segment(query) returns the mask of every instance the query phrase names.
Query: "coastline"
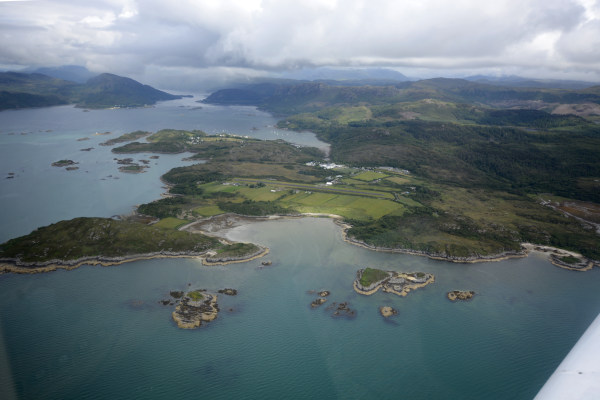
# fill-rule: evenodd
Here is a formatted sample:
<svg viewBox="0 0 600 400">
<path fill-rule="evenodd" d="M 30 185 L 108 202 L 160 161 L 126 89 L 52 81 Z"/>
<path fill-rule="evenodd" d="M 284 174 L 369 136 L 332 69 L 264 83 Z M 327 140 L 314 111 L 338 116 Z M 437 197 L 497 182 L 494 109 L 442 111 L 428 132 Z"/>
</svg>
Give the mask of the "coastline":
<svg viewBox="0 0 600 400">
<path fill-rule="evenodd" d="M 206 235 L 220 237 L 221 231 L 237 226 L 246 222 L 254 222 L 281 219 L 295 219 L 307 217 L 329 218 L 342 229 L 342 239 L 347 243 L 373 251 L 382 252 L 404 254 L 426 257 L 434 260 L 470 264 L 482 262 L 498 262 L 511 259 L 528 257 L 531 252 L 537 251 L 543 253 L 548 253 L 548 260 L 554 265 L 564 269 L 578 271 L 589 271 L 595 266 L 600 267 L 600 261 L 590 260 L 575 252 L 549 246 L 539 245 L 523 242 L 520 251 L 505 252 L 493 255 L 473 257 L 451 257 L 410 249 L 398 249 L 377 247 L 355 239 L 348 237 L 347 232 L 352 226 L 346 223 L 341 215 L 325 213 L 303 213 L 295 215 L 246 216 L 232 213 L 226 213 L 209 217 L 192 222 L 180 228 L 180 230 L 195 231 Z M 586 267 L 574 267 L 556 259 L 551 253 L 563 255 L 571 255 L 582 259 Z M 226 219 L 231 224 L 226 227 L 222 226 L 215 230 L 206 230 L 195 228 L 195 224 L 210 224 L 213 220 Z"/>
<path fill-rule="evenodd" d="M 466 263 L 470 264 L 482 262 L 495 262 L 502 261 L 514 258 L 522 258 L 528 256 L 528 252 L 522 247 L 522 251 L 518 252 L 504 252 L 496 255 L 472 257 L 452 257 L 429 253 L 422 251 L 411 249 L 385 248 L 370 245 L 362 241 L 348 237 L 347 232 L 351 226 L 339 220 L 334 222 L 342 228 L 342 237 L 345 242 L 367 249 L 380 252 L 395 253 L 422 256 L 435 260 L 452 262 L 457 263 Z"/>
<path fill-rule="evenodd" d="M 202 257 L 202 264 L 208 266 L 221 265 L 225 265 L 238 263 L 242 263 L 258 259 L 263 257 L 270 253 L 270 249 L 265 247 L 260 246 L 256 245 L 259 247 L 259 251 L 252 254 L 246 257 L 227 257 L 223 259 L 216 259 L 213 261 L 208 257 Z"/>
<path fill-rule="evenodd" d="M 435 282 L 435 276 L 432 274 L 428 274 L 427 280 L 423 282 L 414 282 L 402 284 L 402 290 L 399 291 L 394 289 L 393 286 L 388 284 L 389 279 L 398 277 L 406 279 L 408 275 L 407 273 L 391 271 L 394 275 L 377 282 L 373 288 L 369 290 L 365 290 L 359 287 L 358 279 L 355 279 L 353 283 L 353 288 L 356 293 L 368 296 L 373 295 L 381 289 L 385 292 L 394 294 L 399 296 L 406 297 L 410 291 L 425 287 L 430 284 Z"/>
<path fill-rule="evenodd" d="M 539 252 L 543 254 L 547 254 L 548 261 L 559 268 L 575 271 L 589 271 L 595 266 L 600 268 L 600 261 L 591 260 L 575 252 L 550 246 L 532 244 L 524 242 L 520 244 L 522 250 L 518 252 L 505 252 L 494 255 L 464 258 L 458 257 L 451 257 L 432 254 L 422 251 L 410 249 L 401 249 L 383 248 L 367 244 L 367 243 L 348 237 L 347 232 L 351 226 L 341 221 L 336 219 L 335 223 L 342 227 L 342 237 L 345 242 L 374 251 L 382 252 L 406 254 L 420 256 L 424 256 L 434 260 L 446 261 L 456 263 L 461 263 L 472 264 L 482 262 L 497 262 L 511 259 L 528 257 L 531 252 Z M 561 261 L 556 256 L 572 256 L 583 260 L 575 266 Z"/>
<path fill-rule="evenodd" d="M 343 241 L 372 251 L 423 256 L 435 260 L 469 264 L 484 262 L 496 262 L 516 258 L 524 258 L 534 251 L 547 255 L 548 261 L 559 268 L 575 271 L 588 271 L 595 267 L 600 267 L 600 262 L 586 258 L 575 252 L 548 246 L 529 243 L 521 243 L 521 251 L 515 252 L 505 252 L 495 255 L 471 257 L 452 257 L 411 249 L 385 248 L 374 246 L 348 236 L 347 231 L 351 226 L 343 221 L 343 217 L 339 215 L 323 213 L 306 213 L 291 215 L 247 216 L 231 213 L 227 213 L 196 220 L 179 228 L 178 230 L 201 233 L 209 236 L 218 237 L 222 242 L 232 243 L 222 236 L 223 231 L 248 223 L 281 219 L 295 219 L 307 217 L 329 218 L 341 228 Z M 28 263 L 13 259 L 0 260 L 0 273 L 34 274 L 54 271 L 59 269 L 72 270 L 84 265 L 113 266 L 131 262 L 160 258 L 200 258 L 205 266 L 224 265 L 247 262 L 266 256 L 271 251 L 267 247 L 256 245 L 260 250 L 245 257 L 228 257 L 212 259 L 217 254 L 210 250 L 198 253 L 189 252 L 177 253 L 157 253 L 139 254 L 121 257 L 115 257 L 93 256 L 70 261 L 58 260 L 52 260 L 41 263 Z M 576 264 L 569 264 L 560 260 L 558 256 L 572 256 L 582 260 Z M 375 293 L 379 288 L 370 293 L 360 292 L 362 294 L 369 295 Z M 205 224 L 210 229 L 203 229 Z"/>
<path fill-rule="evenodd" d="M 580 254 L 572 251 L 561 249 L 555 247 L 549 246 L 538 245 L 530 243 L 522 243 L 522 246 L 527 249 L 528 252 L 536 252 L 547 255 L 548 260 L 554 265 L 560 268 L 573 271 L 580 271 L 582 272 L 591 270 L 595 266 L 600 267 L 600 262 L 588 259 Z M 576 264 L 569 264 L 560 260 L 558 256 L 570 256 L 578 258 L 582 261 Z"/>
<path fill-rule="evenodd" d="M 198 258 L 202 260 L 203 265 L 223 265 L 247 262 L 262 257 L 269 253 L 269 249 L 259 246 L 261 250 L 247 257 L 239 257 L 212 263 L 205 260 L 211 256 L 208 252 L 196 253 L 158 253 L 140 254 L 128 256 L 111 258 L 99 256 L 79 259 L 67 262 L 60 260 L 53 260 L 43 263 L 23 263 L 16 260 L 0 260 L 0 273 L 32 274 L 50 272 L 60 269 L 69 270 L 73 270 L 84 265 L 108 267 L 119 265 L 131 262 L 164 258 Z"/>
</svg>

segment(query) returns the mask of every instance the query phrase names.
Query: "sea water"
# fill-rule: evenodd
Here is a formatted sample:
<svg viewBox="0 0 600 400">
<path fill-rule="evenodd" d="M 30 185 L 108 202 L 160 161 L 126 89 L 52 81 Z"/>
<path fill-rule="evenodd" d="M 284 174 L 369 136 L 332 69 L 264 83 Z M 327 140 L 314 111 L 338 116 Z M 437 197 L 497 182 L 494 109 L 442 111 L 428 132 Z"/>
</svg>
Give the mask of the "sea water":
<svg viewBox="0 0 600 400">
<path fill-rule="evenodd" d="M 340 228 L 329 219 L 307 218 L 246 223 L 227 232 L 228 239 L 258 243 L 269 247 L 271 266 L 263 266 L 259 260 L 224 266 L 204 266 L 197 259 L 156 259 L 109 267 L 90 267 L 33 275 L 0 274 L 0 378 L 2 398 L 45 399 L 299 398 L 330 398 L 351 399 L 380 398 L 439 399 L 531 399 L 600 311 L 599 271 L 571 272 L 552 266 L 544 256 L 535 253 L 526 258 L 478 264 L 453 264 L 414 256 L 376 252 L 343 242 Z M 59 131 L 9 135 L 3 125 L 0 135 L 3 152 L 6 143 L 27 144 L 24 157 L 46 141 L 51 143 L 26 164 L 32 170 L 7 181 L 9 186 L 26 179 L 48 180 L 63 185 L 36 186 L 23 199 L 32 208 L 44 206 L 39 198 L 53 195 L 46 190 L 73 190 L 77 174 L 85 174 L 83 165 L 94 152 L 82 152 L 79 171 L 57 171 L 46 162 L 65 158 L 63 149 L 90 127 L 65 126 L 63 140 Z M 171 290 L 236 288 L 238 296 L 219 295 L 219 318 L 195 330 L 180 330 L 170 318 L 174 307 L 161 304 Z M 402 297 L 383 293 L 363 297 L 351 289 L 358 269 L 366 266 L 397 271 L 421 271 L 435 274 L 435 283 Z M 157 185 L 145 195 L 144 202 L 159 196 L 158 172 L 180 163 L 180 158 L 160 156 L 161 165 L 152 166 L 146 174 L 130 175 L 129 192 L 144 192 L 147 185 Z M 104 181 L 116 203 L 132 208 L 131 195 L 112 185 L 125 178 L 110 161 L 106 166 L 86 165 L 92 176 L 118 175 L 121 179 Z M 172 108 L 162 127 L 208 130 L 198 116 L 193 126 L 174 126 L 178 113 L 203 111 Z M 62 207 L 74 209 L 66 215 L 87 216 L 88 209 L 79 201 L 95 201 L 90 197 L 75 201 L 67 196 Z M 335 317 L 327 307 L 333 303 L 347 302 L 356 313 L 355 318 Z M 472 301 L 451 303 L 445 293 L 455 289 L 476 291 Z M 1 215 L 5 239 L 19 234 L 5 208 Z M 75 110 L 61 107 L 24 111 L 23 127 L 31 115 Z M 309 307 L 319 289 L 332 291 L 325 304 L 317 308 Z M 397 315 L 385 320 L 377 309 L 385 305 L 399 310 Z M 4 198 L 12 193 L 2 181 L 2 203 L 15 212 L 21 211 Z M 42 225 L 45 214 L 32 209 L 32 224 Z M 138 129 L 161 129 L 138 126 L 131 120 L 122 133 Z M 105 206 L 102 212 L 109 216 L 119 212 L 119 206 Z M 226 128 L 228 107 L 219 108 Z M 114 120 L 98 128 L 117 130 Z M 2 172 L 16 166 L 2 161 Z M 98 154 L 99 165 L 106 161 Z"/>
<path fill-rule="evenodd" d="M 113 154 L 110 149 L 118 146 L 103 146 L 99 144 L 129 132 L 143 130 L 154 132 L 164 128 L 183 129 L 199 129 L 211 134 L 226 133 L 271 140 L 284 139 L 297 145 L 317 147 L 328 152 L 328 145 L 316 139 L 315 134 L 308 132 L 299 133 L 275 129 L 276 119 L 269 114 L 257 110 L 253 107 L 226 107 L 197 104 L 197 98 L 185 98 L 180 100 L 164 102 L 150 108 L 101 110 L 87 110 L 66 106 L 0 112 L 0 227 L 0 242 L 28 233 L 40 226 L 81 216 L 107 217 L 130 213 L 136 205 L 156 200 L 164 189 L 159 177 L 175 166 L 192 164 L 181 160 L 191 154 L 159 155 L 159 159 L 151 159 L 152 154 L 145 153 L 129 154 Z M 150 161 L 143 174 L 120 173 L 117 159 L 131 158 L 138 163 L 142 160 Z M 71 171 L 51 165 L 58 160 L 73 160 L 79 169 Z"/>
</svg>

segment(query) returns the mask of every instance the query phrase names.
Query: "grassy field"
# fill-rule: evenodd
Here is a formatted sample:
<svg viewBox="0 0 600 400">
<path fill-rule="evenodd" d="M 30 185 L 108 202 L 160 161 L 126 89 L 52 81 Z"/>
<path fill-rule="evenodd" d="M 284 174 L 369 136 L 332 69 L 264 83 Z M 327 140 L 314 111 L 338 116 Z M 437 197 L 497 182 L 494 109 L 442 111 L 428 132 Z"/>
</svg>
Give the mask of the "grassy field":
<svg viewBox="0 0 600 400">
<path fill-rule="evenodd" d="M 387 177 L 386 180 L 397 184 L 402 185 L 410 183 L 412 180 L 409 178 L 404 177 L 400 176 L 390 176 L 392 177 Z"/>
<path fill-rule="evenodd" d="M 372 117 L 372 113 L 370 109 L 364 106 L 358 106 L 354 107 L 337 107 L 324 110 L 318 113 L 319 118 L 335 122 L 341 124 L 347 124 L 351 122 L 368 120 Z"/>
<path fill-rule="evenodd" d="M 394 199 L 394 194 L 385 190 L 388 188 L 382 187 L 370 186 L 356 187 L 337 184 L 335 185 L 326 185 L 322 183 L 314 185 L 305 184 L 293 182 L 287 182 L 275 180 L 267 180 L 245 179 L 237 178 L 232 181 L 243 185 L 254 184 L 266 184 L 269 190 L 273 190 L 280 191 L 284 189 L 306 191 L 311 191 L 340 194 L 353 195 L 364 197 L 372 197 L 384 199 Z"/>
<path fill-rule="evenodd" d="M 280 202 L 293 208 L 301 212 L 310 213 L 322 213 L 340 215 L 347 218 L 365 220 L 379 218 L 384 215 L 401 215 L 404 211 L 404 207 L 400 204 L 393 201 L 355 196 L 326 193 L 313 192 L 309 193 L 301 192 L 288 195 L 282 198 Z"/>
<path fill-rule="evenodd" d="M 357 179 L 357 180 L 370 182 L 379 179 L 383 179 L 389 177 L 389 175 L 387 175 L 381 172 L 375 171 L 365 171 L 365 172 L 352 176 L 352 179 Z"/>
<path fill-rule="evenodd" d="M 385 215 L 402 215 L 406 210 L 407 205 L 421 205 L 408 198 L 402 198 L 398 201 L 393 201 L 393 195 L 382 192 L 372 192 L 377 194 L 384 194 L 385 198 L 328 192 L 327 188 L 311 187 L 300 189 L 285 187 L 282 182 L 259 181 L 266 184 L 257 184 L 258 180 L 233 179 L 227 184 L 216 182 L 199 185 L 205 194 L 205 198 L 197 198 L 189 205 L 194 216 L 208 217 L 225 212 L 216 204 L 220 201 L 225 200 L 231 203 L 240 203 L 247 201 L 263 203 L 268 202 L 273 203 L 281 207 L 303 213 L 323 213 L 340 215 L 347 218 L 362 220 L 377 219 Z"/>
<path fill-rule="evenodd" d="M 182 226 L 188 223 L 189 223 L 189 221 L 171 217 L 167 217 L 162 219 L 153 226 L 155 226 L 160 228 L 177 229 Z"/>
<path fill-rule="evenodd" d="M 192 210 L 194 215 L 196 215 L 202 217 L 208 217 L 221 214 L 224 212 L 217 206 L 215 205 L 208 205 L 206 206 L 197 207 Z"/>
<path fill-rule="evenodd" d="M 383 280 L 391 275 L 387 272 L 382 270 L 370 268 L 366 268 L 362 273 L 360 281 L 361 285 L 366 287 L 374 283 Z"/>
</svg>

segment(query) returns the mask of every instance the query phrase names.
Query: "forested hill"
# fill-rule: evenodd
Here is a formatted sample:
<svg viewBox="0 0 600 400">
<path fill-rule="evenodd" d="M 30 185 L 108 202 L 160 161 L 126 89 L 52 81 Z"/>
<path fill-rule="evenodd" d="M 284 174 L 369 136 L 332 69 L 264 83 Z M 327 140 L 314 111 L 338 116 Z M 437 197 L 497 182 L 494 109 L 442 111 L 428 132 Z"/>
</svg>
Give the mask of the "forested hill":
<svg viewBox="0 0 600 400">
<path fill-rule="evenodd" d="M 209 103 L 232 104 L 240 103 L 257 105 L 269 111 L 286 116 L 279 124 L 280 128 L 315 131 L 318 137 L 332 145 L 330 156 L 334 162 L 360 166 L 391 166 L 411 171 L 431 181 L 454 186 L 506 191 L 521 194 L 550 193 L 573 199 L 600 202 L 600 86 L 576 90 L 497 86 L 457 79 L 440 78 L 413 82 L 401 82 L 393 86 L 339 87 L 317 82 L 304 82 L 295 84 L 271 82 L 215 92 L 204 101 Z"/>
<path fill-rule="evenodd" d="M 323 82 L 274 81 L 247 85 L 217 91 L 206 98 L 204 102 L 215 104 L 236 104 L 253 105 L 281 115 L 287 115 L 315 111 L 324 107 L 336 105 L 354 105 L 366 102 L 370 104 L 386 104 L 402 102 L 413 102 L 427 99 L 464 104 L 482 105 L 502 108 L 511 107 L 544 109 L 559 104 L 576 104 L 589 103 L 600 104 L 600 85 L 577 90 L 500 86 L 457 79 L 437 78 L 412 82 L 400 82 L 394 85 L 382 86 L 348 86 L 330 85 Z"/>
<path fill-rule="evenodd" d="M 132 79 L 110 74 L 102 74 L 90 79 L 84 84 L 64 80 L 37 73 L 30 74 L 14 72 L 0 73 L 0 110 L 22 108 L 51 106 L 65 104 L 76 104 L 81 107 L 92 108 L 127 107 L 137 107 L 154 104 L 159 101 L 181 98 L 140 83 Z"/>
</svg>

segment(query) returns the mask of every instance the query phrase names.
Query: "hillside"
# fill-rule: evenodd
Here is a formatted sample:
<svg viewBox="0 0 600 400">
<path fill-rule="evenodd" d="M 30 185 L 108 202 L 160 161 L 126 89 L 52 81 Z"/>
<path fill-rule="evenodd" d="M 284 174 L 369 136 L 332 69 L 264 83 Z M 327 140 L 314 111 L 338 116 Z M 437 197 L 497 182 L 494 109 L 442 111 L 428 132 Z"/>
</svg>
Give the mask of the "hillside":
<svg viewBox="0 0 600 400">
<path fill-rule="evenodd" d="M 181 97 L 166 93 L 128 78 L 110 74 L 102 74 L 90 79 L 84 84 L 64 80 L 37 73 L 4 72 L 0 74 L 0 110 L 50 106 L 68 104 L 76 104 L 81 107 L 92 108 L 127 107 L 136 107 L 154 104 L 158 101 L 175 99 Z"/>
<path fill-rule="evenodd" d="M 327 107 L 345 105 L 358 105 L 363 103 L 376 104 L 392 104 L 425 100 L 433 100 L 498 108 L 529 108 L 550 110 L 561 104 L 576 104 L 589 103 L 600 104 L 600 86 L 575 90 L 501 86 L 458 79 L 436 78 L 412 82 L 400 82 L 394 85 L 382 86 L 340 86 L 344 82 L 339 82 L 335 85 L 317 82 L 272 81 L 268 83 L 261 83 L 220 90 L 207 97 L 203 102 L 215 104 L 237 104 L 254 105 L 271 112 L 282 115 L 290 115 L 306 112 L 312 112 Z"/>
<path fill-rule="evenodd" d="M 84 67 L 75 65 L 65 65 L 67 66 L 51 67 L 44 67 L 36 69 L 32 72 L 45 75 L 63 80 L 70 81 L 83 84 L 89 79 L 94 77 L 96 75 Z"/>
<path fill-rule="evenodd" d="M 170 100 L 179 98 L 182 96 L 175 96 L 140 83 L 132 79 L 111 74 L 105 73 L 88 80 L 78 97 L 77 101 L 77 105 L 82 107 L 99 108 L 104 108 L 116 106 L 127 107 L 135 107 L 154 104 L 158 101 Z"/>
<path fill-rule="evenodd" d="M 549 245 L 579 251 L 596 260 L 600 259 L 597 221 L 600 196 L 600 86 L 574 90 L 498 86 L 456 79 L 440 78 L 381 87 L 339 87 L 317 82 L 279 85 L 262 86 L 259 107 L 288 117 L 277 123 L 281 129 L 314 131 L 321 140 L 331 143 L 330 161 L 353 168 L 369 168 L 382 174 L 370 176 L 368 185 L 354 177 L 347 178 L 342 169 L 330 174 L 343 176 L 340 181 L 350 187 L 394 193 L 394 201 L 403 204 L 402 209 L 390 209 L 382 214 L 354 214 L 340 208 L 327 210 L 344 216 L 353 226 L 348 235 L 371 246 L 419 251 L 444 257 L 469 257 L 515 251 L 521 242 Z M 235 91 L 220 91 L 208 97 L 205 102 L 235 103 Z M 252 98 L 254 86 L 245 86 L 245 100 Z M 390 176 L 389 167 L 397 171 L 406 171 L 403 176 Z M 294 206 L 296 200 L 283 197 L 279 202 L 289 201 Z"/>
</svg>

